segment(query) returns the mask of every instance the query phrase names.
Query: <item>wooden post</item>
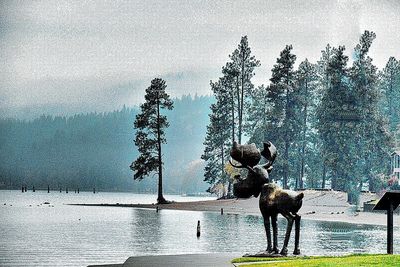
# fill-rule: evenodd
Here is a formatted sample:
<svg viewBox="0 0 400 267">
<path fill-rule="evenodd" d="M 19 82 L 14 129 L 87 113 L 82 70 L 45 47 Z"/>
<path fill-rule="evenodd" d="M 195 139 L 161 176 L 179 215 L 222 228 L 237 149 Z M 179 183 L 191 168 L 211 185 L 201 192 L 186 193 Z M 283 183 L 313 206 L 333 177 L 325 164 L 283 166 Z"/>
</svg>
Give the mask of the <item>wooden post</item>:
<svg viewBox="0 0 400 267">
<path fill-rule="evenodd" d="M 35 187 L 33 185 L 32 191 L 35 192 Z"/>
<path fill-rule="evenodd" d="M 61 186 L 60 188 L 60 194 L 62 191 Z"/>
<path fill-rule="evenodd" d="M 389 204 L 387 212 L 387 254 L 393 254 L 393 202 L 389 200 Z"/>
<path fill-rule="evenodd" d="M 48 184 L 48 193 L 50 193 L 50 188 Z"/>
<path fill-rule="evenodd" d="M 156 211 L 158 214 L 159 209 L 158 205 L 157 207 L 156 205 Z"/>
<path fill-rule="evenodd" d="M 79 194 L 79 189 L 78 187 L 77 193 Z"/>
<path fill-rule="evenodd" d="M 68 193 L 68 188 L 66 188 L 66 193 Z"/>
<path fill-rule="evenodd" d="M 27 192 L 27 186 L 25 186 L 24 189 L 25 192 Z"/>
<path fill-rule="evenodd" d="M 94 195 L 96 192 L 94 187 L 93 190 Z"/>
<path fill-rule="evenodd" d="M 198 220 L 197 227 L 197 237 L 200 237 L 200 220 Z"/>
<path fill-rule="evenodd" d="M 75 193 L 78 191 L 75 189 L 74 192 Z"/>
<path fill-rule="evenodd" d="M 223 208 L 221 208 L 221 215 L 223 215 Z"/>
<path fill-rule="evenodd" d="M 24 193 L 24 186 L 22 186 L 21 189 L 22 193 Z"/>
</svg>

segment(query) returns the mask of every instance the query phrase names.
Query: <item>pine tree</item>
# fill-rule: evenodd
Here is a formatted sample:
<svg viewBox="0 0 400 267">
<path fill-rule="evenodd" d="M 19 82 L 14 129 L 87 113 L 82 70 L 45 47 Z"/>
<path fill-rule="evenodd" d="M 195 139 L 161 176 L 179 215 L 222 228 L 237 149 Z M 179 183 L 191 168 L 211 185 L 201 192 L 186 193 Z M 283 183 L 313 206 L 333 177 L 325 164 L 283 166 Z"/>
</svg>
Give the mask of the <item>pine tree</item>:
<svg viewBox="0 0 400 267">
<path fill-rule="evenodd" d="M 140 156 L 131 164 L 130 168 L 135 171 L 134 178 L 135 179 L 141 180 L 152 173 L 158 173 L 158 195 L 157 202 L 161 204 L 164 203 L 168 203 L 163 196 L 163 177 L 162 172 L 163 168 L 162 153 L 162 144 L 166 144 L 165 134 L 164 129 L 169 126 L 166 116 L 161 114 L 162 109 L 173 110 L 173 102 L 165 91 L 166 87 L 167 87 L 165 81 L 159 78 L 156 78 L 151 81 L 151 85 L 146 89 L 145 102 L 140 106 L 141 112 L 136 117 L 134 124 L 134 126 L 137 130 L 135 136 L 135 145 L 137 146 Z"/>
<path fill-rule="evenodd" d="M 390 130 L 392 133 L 396 131 L 398 126 L 400 122 L 400 76 L 400 62 L 393 57 L 390 57 L 383 71 L 379 74 L 380 78 L 380 89 L 382 94 L 381 109 L 383 113 L 389 120 Z"/>
<path fill-rule="evenodd" d="M 306 165 L 308 158 L 307 148 L 316 148 L 312 141 L 316 141 L 315 134 L 315 107 L 317 103 L 316 86 L 317 88 L 317 68 L 306 59 L 305 61 L 301 62 L 296 73 L 296 90 L 294 90 L 296 102 L 298 108 L 296 118 L 298 118 L 298 123 L 300 131 L 297 137 L 296 143 L 298 144 L 298 150 L 299 172 L 297 176 L 295 188 L 303 188 L 303 181 L 305 174 Z M 316 185 L 312 185 L 313 188 Z"/>
<path fill-rule="evenodd" d="M 344 54 L 345 46 L 341 46 L 332 49 L 332 55 L 328 62 L 326 71 L 329 78 L 329 85 L 323 93 L 321 101 L 318 106 L 317 114 L 318 118 L 318 122 L 317 127 L 323 144 L 322 148 L 325 165 L 330 169 L 332 178 L 331 183 L 332 188 L 336 190 L 344 190 L 346 186 L 347 175 L 350 173 L 352 163 L 350 147 L 347 144 L 351 142 L 352 136 L 349 130 L 346 115 L 342 116 L 344 107 L 348 108 L 353 100 L 350 91 L 350 87 L 348 81 L 348 71 L 347 67 L 348 57 Z"/>
<path fill-rule="evenodd" d="M 217 96 L 217 102 L 211 105 L 210 121 L 209 125 L 207 127 L 206 137 L 204 143 L 205 147 L 204 152 L 201 158 L 206 161 L 205 171 L 204 175 L 205 181 L 212 185 L 219 183 L 224 184 L 228 181 L 228 177 L 225 173 L 225 164 L 229 156 L 229 143 L 228 141 L 231 136 L 230 120 L 230 110 L 226 105 L 224 98 L 219 95 L 220 90 L 224 88 L 220 82 L 210 84 L 214 92 Z"/>
<path fill-rule="evenodd" d="M 251 81 L 251 79 L 254 75 L 254 69 L 260 66 L 260 62 L 251 54 L 251 50 L 248 44 L 247 36 L 242 37 L 237 49 L 228 57 L 232 60 L 226 66 L 223 70 L 223 74 L 229 74 L 231 78 L 233 94 L 236 99 L 235 99 L 237 115 L 236 114 L 238 128 L 237 135 L 239 144 L 240 142 L 241 144 L 243 132 L 244 134 L 243 127 L 246 116 L 246 110 L 249 104 L 251 94 L 254 86 Z"/>
<path fill-rule="evenodd" d="M 282 148 L 283 153 L 281 154 L 282 172 L 283 179 L 282 182 L 284 188 L 288 188 L 288 179 L 290 171 L 289 166 L 289 155 L 291 142 L 296 131 L 295 108 L 295 100 L 292 94 L 293 94 L 295 77 L 294 64 L 296 59 L 295 55 L 291 53 L 292 47 L 291 45 L 287 45 L 283 51 L 281 51 L 280 56 L 277 61 L 272 70 L 271 84 L 268 93 L 268 97 L 271 103 L 272 109 L 270 120 L 271 125 L 270 129 L 275 129 L 271 140 L 275 140 L 278 148 Z"/>
<path fill-rule="evenodd" d="M 251 50 L 248 44 L 247 36 L 242 37 L 237 49 L 229 56 L 230 60 L 222 69 L 223 76 L 216 82 L 211 82 L 211 88 L 216 99 L 216 103 L 211 106 L 210 123 L 207 128 L 207 135 L 204 143 L 205 149 L 201 159 L 207 161 L 205 169 L 205 180 L 211 184 L 220 183 L 228 183 L 228 195 L 230 194 L 232 181 L 224 170 L 225 163 L 229 157 L 229 149 L 234 141 L 241 142 L 243 133 L 243 127 L 246 115 L 245 115 L 249 100 L 253 89 L 253 85 L 250 80 L 254 75 L 254 69 L 260 65 L 259 61 L 254 58 L 251 54 Z"/>
<path fill-rule="evenodd" d="M 368 55 L 369 50 L 372 43 L 376 36 L 374 32 L 365 31 L 360 37 L 360 41 L 355 48 L 354 52 L 355 58 L 352 68 L 350 70 L 350 76 L 354 93 L 357 99 L 359 112 L 361 115 L 361 121 L 357 126 L 357 138 L 354 144 L 357 148 L 359 159 L 359 165 L 357 178 L 355 183 L 359 184 L 359 190 L 362 186 L 362 183 L 368 181 L 370 190 L 376 190 L 376 180 L 377 174 L 385 173 L 385 167 L 388 164 L 382 164 L 379 159 L 383 155 L 389 156 L 389 152 L 391 144 L 390 137 L 387 133 L 388 125 L 385 125 L 385 121 L 379 112 L 379 97 L 377 68 L 372 64 L 372 60 Z"/>
<path fill-rule="evenodd" d="M 260 148 L 265 140 L 271 140 L 269 134 L 270 131 L 269 126 L 270 126 L 269 119 L 271 116 L 271 108 L 270 103 L 268 97 L 268 89 L 263 84 L 254 90 L 251 97 L 251 103 L 248 110 L 248 119 L 245 125 L 246 130 L 249 134 L 250 138 L 249 143 L 256 143 Z"/>
<path fill-rule="evenodd" d="M 333 55 L 333 49 L 328 43 L 325 49 L 321 51 L 321 58 L 317 63 L 318 85 L 317 94 L 318 102 L 316 111 L 316 115 L 326 112 L 323 109 L 327 106 L 320 105 L 322 97 L 327 93 L 331 85 L 330 82 L 331 79 L 329 69 L 329 65 Z M 318 150 L 322 160 L 322 179 L 321 188 L 325 188 L 326 184 L 327 174 L 327 167 L 329 164 L 328 160 L 329 158 L 329 151 L 326 146 L 328 141 L 327 138 L 324 138 L 325 142 L 321 142 L 321 145 L 318 146 Z M 323 136 L 321 132 L 318 132 L 318 137 L 316 138 L 321 140 Z"/>
</svg>

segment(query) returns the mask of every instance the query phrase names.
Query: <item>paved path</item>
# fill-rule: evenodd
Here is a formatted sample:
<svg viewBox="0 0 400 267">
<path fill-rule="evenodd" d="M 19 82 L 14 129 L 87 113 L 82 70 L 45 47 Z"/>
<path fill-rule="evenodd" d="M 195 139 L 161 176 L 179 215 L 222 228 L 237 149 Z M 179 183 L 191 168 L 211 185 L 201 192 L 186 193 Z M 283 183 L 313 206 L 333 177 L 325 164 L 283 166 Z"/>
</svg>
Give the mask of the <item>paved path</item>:
<svg viewBox="0 0 400 267">
<path fill-rule="evenodd" d="M 118 265 L 96 265 L 96 267 L 101 267 L 99 266 L 108 267 L 231 267 L 236 266 L 231 263 L 231 259 L 243 256 L 236 253 L 212 253 L 208 254 L 194 254 L 172 255 L 145 256 L 131 257 L 126 260 L 125 263 Z"/>
</svg>

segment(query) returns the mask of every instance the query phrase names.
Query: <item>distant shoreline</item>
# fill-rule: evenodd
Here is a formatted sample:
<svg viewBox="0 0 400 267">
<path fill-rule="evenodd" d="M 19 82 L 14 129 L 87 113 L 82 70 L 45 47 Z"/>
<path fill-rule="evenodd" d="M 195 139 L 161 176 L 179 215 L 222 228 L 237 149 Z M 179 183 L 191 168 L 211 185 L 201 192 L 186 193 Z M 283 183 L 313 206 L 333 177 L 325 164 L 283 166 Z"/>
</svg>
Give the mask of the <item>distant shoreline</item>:
<svg viewBox="0 0 400 267">
<path fill-rule="evenodd" d="M 346 202 L 345 193 L 333 191 L 323 192 L 310 190 L 306 190 L 303 205 L 299 213 L 303 219 L 322 221 L 351 223 L 352 224 L 361 224 L 386 226 L 386 215 L 383 213 L 361 212 L 356 212 L 354 207 L 350 205 Z M 142 208 L 149 209 L 156 209 L 157 206 L 160 209 L 196 211 L 216 212 L 220 213 L 222 208 L 224 214 L 229 214 L 250 215 L 261 216 L 257 198 L 251 198 L 249 199 L 239 199 L 211 200 L 188 202 L 175 202 L 168 204 L 135 204 L 117 203 L 113 204 L 109 203 L 97 204 L 84 203 L 80 204 L 70 204 L 68 205 L 85 206 L 114 207 Z M 364 194 L 361 201 L 365 201 L 376 198 L 375 194 Z M 400 216 L 395 214 L 394 221 L 394 225 L 400 228 Z"/>
</svg>

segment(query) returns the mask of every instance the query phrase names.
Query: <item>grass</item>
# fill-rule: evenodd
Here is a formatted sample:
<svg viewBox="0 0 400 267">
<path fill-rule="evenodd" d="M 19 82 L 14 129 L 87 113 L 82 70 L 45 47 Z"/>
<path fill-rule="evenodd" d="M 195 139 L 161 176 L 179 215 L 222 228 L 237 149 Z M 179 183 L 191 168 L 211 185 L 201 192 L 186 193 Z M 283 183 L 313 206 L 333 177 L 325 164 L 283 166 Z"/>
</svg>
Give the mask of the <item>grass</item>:
<svg viewBox="0 0 400 267">
<path fill-rule="evenodd" d="M 338 266 L 342 267 L 353 266 L 365 266 L 363 267 L 372 266 L 400 266 L 400 255 L 374 254 L 351 254 L 353 255 L 339 256 L 313 256 L 293 257 L 271 258 L 263 258 L 243 257 L 232 260 L 232 263 L 245 263 L 254 262 L 254 264 L 246 264 L 245 267 L 270 267 L 274 266 L 281 267 L 290 267 L 294 266 L 305 267 L 312 267 L 316 266 L 329 267 Z"/>
</svg>

